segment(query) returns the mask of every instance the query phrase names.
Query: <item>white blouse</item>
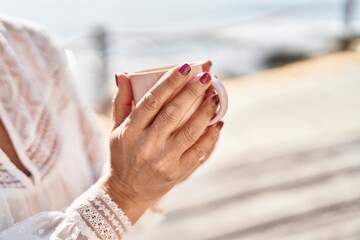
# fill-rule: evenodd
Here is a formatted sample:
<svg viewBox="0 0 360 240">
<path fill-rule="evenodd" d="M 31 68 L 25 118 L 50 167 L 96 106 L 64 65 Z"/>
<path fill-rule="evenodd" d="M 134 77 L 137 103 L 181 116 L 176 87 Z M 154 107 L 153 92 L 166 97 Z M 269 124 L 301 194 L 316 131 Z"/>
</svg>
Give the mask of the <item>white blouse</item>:
<svg viewBox="0 0 360 240">
<path fill-rule="evenodd" d="M 105 192 L 95 187 L 89 188 L 100 176 L 102 167 L 108 156 L 101 140 L 101 135 L 92 110 L 83 104 L 72 87 L 65 54 L 47 35 L 45 31 L 38 26 L 21 20 L 0 16 L 0 118 L 6 129 L 22 164 L 30 171 L 31 177 L 27 176 L 12 163 L 4 152 L 0 148 L 0 239 L 119 239 L 131 225 L 130 221 Z"/>
</svg>

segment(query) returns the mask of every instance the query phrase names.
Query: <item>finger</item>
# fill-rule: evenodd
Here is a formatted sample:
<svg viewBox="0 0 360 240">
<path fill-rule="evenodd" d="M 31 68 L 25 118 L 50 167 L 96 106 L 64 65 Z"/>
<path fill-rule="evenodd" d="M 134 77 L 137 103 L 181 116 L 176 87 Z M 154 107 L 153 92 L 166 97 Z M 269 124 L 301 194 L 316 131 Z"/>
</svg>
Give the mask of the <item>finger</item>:
<svg viewBox="0 0 360 240">
<path fill-rule="evenodd" d="M 224 122 L 219 122 L 213 125 L 201 136 L 197 142 L 182 155 L 180 161 L 180 166 L 182 173 L 183 171 L 184 176 L 188 177 L 197 168 L 207 159 L 207 157 L 212 151 L 215 145 L 219 138 L 220 132 Z"/>
<path fill-rule="evenodd" d="M 213 152 L 215 148 L 216 144 L 216 142 L 213 143 L 213 144 L 205 155 L 206 156 L 204 156 L 199 159 L 199 164 L 202 164 L 206 162 L 209 158 Z"/>
<path fill-rule="evenodd" d="M 212 61 L 208 60 L 207 60 L 205 61 L 204 61 L 200 63 L 202 66 L 203 71 L 206 72 L 210 72 L 210 69 L 212 65 Z"/>
<path fill-rule="evenodd" d="M 176 144 L 176 149 L 170 149 L 176 151 L 181 151 L 185 152 L 189 148 L 197 141 L 204 132 L 212 118 L 214 117 L 218 104 L 219 99 L 218 95 L 210 95 L 203 103 L 199 108 L 185 124 L 185 125 L 178 129 L 172 136 L 173 140 Z"/>
<path fill-rule="evenodd" d="M 161 135 L 166 137 L 172 134 L 183 118 L 189 110 L 198 99 L 203 96 L 206 90 L 210 85 L 211 79 L 211 75 L 206 72 L 199 76 L 198 76 L 187 83 L 183 89 L 169 102 L 168 102 L 160 112 L 154 121 L 153 125 L 156 126 L 153 128 L 157 131 L 161 128 Z M 205 128 L 209 122 L 206 122 L 206 124 L 203 124 Z M 215 111 L 214 109 L 210 111 Z"/>
<path fill-rule="evenodd" d="M 192 169 L 191 168 L 187 174 L 179 181 L 184 181 L 188 178 L 202 165 L 207 161 L 213 152 L 215 148 L 216 144 L 216 142 L 213 143 L 213 144 L 205 155 L 205 156 L 200 158 L 198 162 L 198 164 L 195 164 Z"/>
<path fill-rule="evenodd" d="M 131 87 L 129 78 L 126 74 L 122 73 L 118 74 L 115 74 L 115 80 L 117 84 L 117 90 L 113 98 L 113 102 L 112 106 L 113 110 L 113 129 L 117 128 L 126 118 L 130 113 L 132 109 L 132 103 L 133 99 Z"/>
<path fill-rule="evenodd" d="M 185 65 L 175 67 L 167 72 L 145 95 L 139 102 L 136 106 L 134 110 L 130 115 L 131 120 L 138 129 L 144 129 L 151 123 L 162 107 L 173 94 L 184 86 L 190 74 L 191 68 L 190 64 L 183 64 Z"/>
<path fill-rule="evenodd" d="M 211 94 L 216 94 L 217 93 L 215 87 L 214 89 L 213 85 L 209 85 L 211 86 L 206 90 L 206 94 L 204 95 L 209 96 Z"/>
</svg>

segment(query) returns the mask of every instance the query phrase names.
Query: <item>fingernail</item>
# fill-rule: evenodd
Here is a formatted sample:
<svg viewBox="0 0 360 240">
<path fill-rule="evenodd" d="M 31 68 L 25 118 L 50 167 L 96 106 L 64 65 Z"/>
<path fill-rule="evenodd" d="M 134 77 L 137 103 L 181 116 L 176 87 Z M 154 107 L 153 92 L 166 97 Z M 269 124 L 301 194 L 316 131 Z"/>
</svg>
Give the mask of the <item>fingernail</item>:
<svg viewBox="0 0 360 240">
<path fill-rule="evenodd" d="M 117 87 L 118 87 L 117 76 L 115 73 L 115 82 Z"/>
<path fill-rule="evenodd" d="M 223 121 L 219 121 L 216 126 L 219 131 L 221 130 L 224 124 L 224 122 Z"/>
<path fill-rule="evenodd" d="M 185 63 L 185 64 L 181 66 L 178 70 L 181 74 L 185 76 L 186 75 L 191 71 L 191 66 L 189 64 Z"/>
<path fill-rule="evenodd" d="M 211 79 L 211 75 L 207 72 L 204 72 L 199 79 L 200 82 L 204 84 L 208 84 L 209 83 Z"/>
<path fill-rule="evenodd" d="M 214 95 L 212 99 L 213 102 L 216 107 L 218 105 L 220 100 L 219 101 L 219 96 L 218 95 Z"/>
<path fill-rule="evenodd" d="M 213 64 L 211 60 L 209 60 L 209 66 L 211 67 Z"/>
</svg>

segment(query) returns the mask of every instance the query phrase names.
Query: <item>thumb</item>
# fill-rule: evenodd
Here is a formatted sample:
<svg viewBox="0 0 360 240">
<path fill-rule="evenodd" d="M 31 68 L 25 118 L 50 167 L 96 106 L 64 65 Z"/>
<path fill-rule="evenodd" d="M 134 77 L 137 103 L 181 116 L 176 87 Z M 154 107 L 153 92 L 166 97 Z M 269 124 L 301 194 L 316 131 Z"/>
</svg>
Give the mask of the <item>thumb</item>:
<svg viewBox="0 0 360 240">
<path fill-rule="evenodd" d="M 131 85 L 129 77 L 124 73 L 118 73 L 120 74 L 115 74 L 115 80 L 117 84 L 117 90 L 114 96 L 112 101 L 113 117 L 113 129 L 114 129 L 121 125 L 121 124 L 126 118 L 130 113 L 132 109 L 132 106 L 133 98 Z"/>
</svg>

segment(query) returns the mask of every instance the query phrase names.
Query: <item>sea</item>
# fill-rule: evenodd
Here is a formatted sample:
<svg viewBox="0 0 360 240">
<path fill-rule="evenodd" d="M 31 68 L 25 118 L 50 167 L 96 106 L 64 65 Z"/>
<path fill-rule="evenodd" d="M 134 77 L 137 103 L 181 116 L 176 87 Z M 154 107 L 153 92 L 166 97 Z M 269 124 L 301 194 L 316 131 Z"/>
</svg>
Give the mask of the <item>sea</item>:
<svg viewBox="0 0 360 240">
<path fill-rule="evenodd" d="M 74 79 L 80 91 L 92 102 L 96 104 L 106 101 L 114 90 L 113 76 L 114 72 L 137 70 L 144 68 L 209 59 L 213 61 L 213 73 L 223 79 L 230 79 L 237 76 L 253 73 L 269 67 L 269 59 L 285 55 L 297 58 L 316 56 L 339 50 L 339 40 L 348 34 L 359 34 L 360 0 L 350 0 L 353 6 L 346 11 L 346 0 L 187 0 L 177 1 L 155 0 L 63 0 L 59 1 L 39 0 L 0 0 L 0 13 L 33 21 L 43 25 L 67 51 L 71 65 L 74 70 Z"/>
</svg>

